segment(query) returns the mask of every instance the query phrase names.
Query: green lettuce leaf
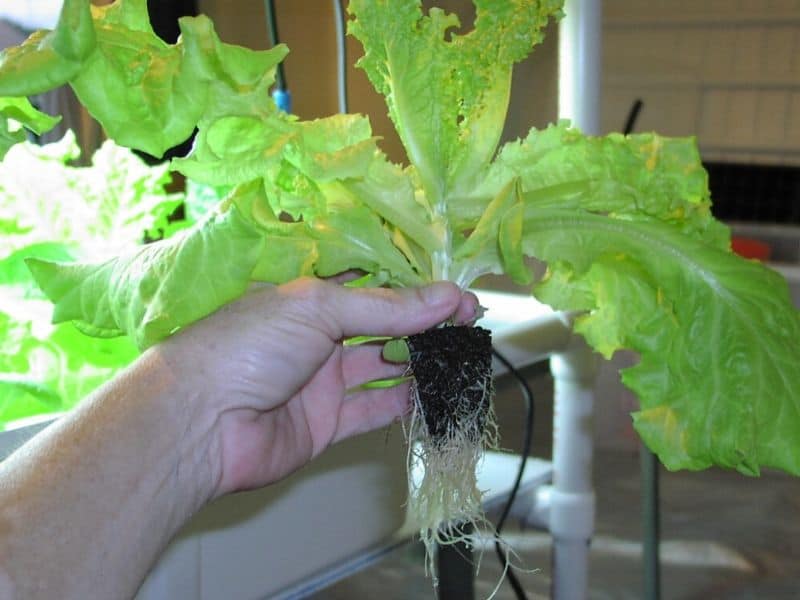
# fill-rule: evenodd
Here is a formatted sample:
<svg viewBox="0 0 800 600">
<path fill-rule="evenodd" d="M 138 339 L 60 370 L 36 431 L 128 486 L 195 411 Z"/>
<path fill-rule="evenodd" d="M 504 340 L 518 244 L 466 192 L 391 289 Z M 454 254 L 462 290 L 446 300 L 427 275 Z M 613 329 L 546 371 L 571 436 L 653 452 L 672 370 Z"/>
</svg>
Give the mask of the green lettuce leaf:
<svg viewBox="0 0 800 600">
<path fill-rule="evenodd" d="M 210 213 L 203 221 L 160 242 L 147 245 L 100 263 L 83 263 L 65 264 L 32 259 L 26 261 L 35 279 L 55 306 L 53 322 L 75 321 L 85 331 L 97 336 L 112 337 L 126 333 L 132 337 L 139 348 L 144 349 L 186 324 L 198 320 L 246 291 L 263 245 L 263 236 L 230 204 Z"/>
<path fill-rule="evenodd" d="M 726 228 L 713 219 L 707 177 L 694 138 L 666 138 L 653 133 L 629 135 L 613 134 L 603 137 L 587 136 L 563 121 L 542 130 L 532 129 L 526 138 L 504 146 L 478 186 L 451 206 L 450 215 L 454 221 L 470 221 L 484 211 L 487 197 L 492 197 L 513 178 L 519 178 L 525 205 L 543 208 L 570 208 L 628 218 L 655 218 L 674 226 L 689 235 L 724 248 L 729 246 L 729 236 Z"/>
<path fill-rule="evenodd" d="M 476 2 L 475 28 L 465 35 L 450 31 L 460 27 L 458 17 L 433 7 L 425 17 L 418 0 L 353 0 L 347 8 L 356 18 L 348 29 L 364 46 L 365 54 L 358 62 L 378 92 L 384 95 L 389 111 L 410 161 L 417 171 L 430 204 L 442 212 L 450 191 L 472 185 L 475 176 L 493 157 L 502 131 L 509 99 L 512 66 L 528 55 L 532 47 L 542 39 L 542 30 L 549 18 L 560 14 L 562 0 L 523 2 L 512 0 L 482 0 Z"/>
<path fill-rule="evenodd" d="M 211 20 L 201 17 L 180 19 L 181 29 L 185 39 L 187 62 L 192 66 L 190 86 L 204 88 L 205 107 L 196 122 L 198 130 L 191 156 L 174 162 L 175 168 L 190 177 L 212 185 L 241 183 L 262 175 L 266 163 L 276 160 L 292 133 L 285 127 L 293 120 L 279 111 L 268 95 L 274 81 L 276 65 L 284 58 L 288 50 L 283 45 L 264 51 L 255 51 L 221 42 L 216 35 Z"/>
<path fill-rule="evenodd" d="M 96 38 L 90 3 L 85 0 L 65 0 L 55 30 L 34 32 L 22 45 L 5 49 L 0 54 L 0 96 L 12 96 L 23 97 L 42 93 L 56 88 L 66 83 L 82 69 L 85 60 L 95 51 Z"/>
<path fill-rule="evenodd" d="M 452 278 L 461 285 L 468 285 L 479 276 L 488 273 L 500 274 L 506 273 L 519 284 L 531 283 L 531 275 L 523 260 L 522 245 L 523 206 L 518 180 L 514 179 L 508 182 L 491 202 L 472 232 L 455 250 Z"/>
<path fill-rule="evenodd" d="M 110 136 L 122 144 L 160 156 L 169 148 L 186 140 L 197 125 L 213 123 L 221 105 L 228 107 L 232 95 L 242 107 L 258 96 L 261 105 L 265 105 L 266 92 L 273 79 L 273 68 L 286 53 L 283 47 L 259 52 L 224 44 L 220 41 L 207 17 L 185 18 L 180 20 L 181 38 L 174 46 L 163 42 L 150 27 L 145 3 L 127 1 L 92 9 L 98 24 L 97 44 L 98 50 L 91 55 L 77 76 L 70 81 L 81 101 L 102 124 Z M 203 144 L 202 131 L 199 145 Z"/>
<path fill-rule="evenodd" d="M 44 260 L 70 262 L 74 260 L 74 249 L 64 242 L 38 242 L 23 247 L 12 252 L 0 260 L 0 286 L 17 287 L 21 297 L 44 298 L 39 288 L 32 285 L 31 275 L 25 261 L 30 258 L 36 258 Z"/>
<path fill-rule="evenodd" d="M 167 44 L 156 35 L 151 27 L 145 0 L 118 1 L 104 6 L 91 6 L 87 0 L 66 0 L 55 30 L 37 32 L 21 45 L 0 53 L 0 96 L 21 97 L 49 91 L 67 83 L 72 86 L 81 102 L 117 143 L 158 156 L 189 138 L 196 126 L 212 124 L 222 109 L 226 113 L 234 103 L 240 111 L 246 106 L 256 112 L 277 111 L 266 95 L 274 77 L 274 67 L 287 52 L 283 46 L 267 51 L 256 51 L 222 43 L 217 36 L 209 19 L 204 16 L 180 19 L 181 36 L 177 44 Z"/>
<path fill-rule="evenodd" d="M 800 475 L 800 371 L 796 368 L 800 349 L 800 316 L 790 301 L 786 281 L 772 270 L 691 238 L 677 229 L 656 221 L 628 221 L 566 210 L 529 208 L 526 212 L 524 252 L 550 262 L 550 276 L 536 288 L 537 298 L 559 309 L 589 311 L 577 320 L 576 331 L 607 358 L 620 348 L 638 351 L 641 362 L 623 373 L 623 382 L 638 394 L 642 408 L 634 415 L 635 428 L 668 468 L 702 469 L 716 464 L 756 475 L 762 467 L 775 467 Z"/>
<path fill-rule="evenodd" d="M 319 255 L 315 268 L 318 275 L 331 276 L 352 269 L 359 269 L 379 276 L 385 271 L 385 281 L 395 285 L 406 286 L 421 285 L 423 280 L 411 267 L 402 252 L 393 245 L 390 235 L 378 217 L 366 207 L 361 206 L 329 213 L 314 220 L 312 236 L 317 240 Z"/>
<path fill-rule="evenodd" d="M 402 252 L 392 241 L 392 232 L 383 220 L 366 206 L 345 200 L 330 203 L 321 213 L 299 222 L 288 222 L 280 220 L 274 211 L 260 182 L 252 182 L 238 187 L 227 201 L 234 204 L 255 228 L 262 232 L 265 240 L 260 259 L 253 275 L 254 280 L 282 283 L 303 275 L 332 276 L 348 270 L 357 269 L 380 276 L 384 282 L 391 282 L 397 285 L 417 285 L 423 281 Z M 325 188 L 325 193 L 337 197 L 336 188 Z"/>
<path fill-rule="evenodd" d="M 258 180 L 238 186 L 225 202 L 234 204 L 243 217 L 265 236 L 265 241 L 250 278 L 256 281 L 272 283 L 283 283 L 303 276 L 314 275 L 314 267 L 318 257 L 317 241 L 313 239 L 307 222 L 291 222 L 281 221 L 272 209 L 261 181 Z"/>
<path fill-rule="evenodd" d="M 61 117 L 53 117 L 35 109 L 26 98 L 7 98 L 0 97 L 0 161 L 12 146 L 27 139 L 26 129 L 34 134 L 40 135 L 50 130 L 60 121 Z"/>
<path fill-rule="evenodd" d="M 352 205 L 362 203 L 400 231 L 405 238 L 419 246 L 421 250 L 430 255 L 441 248 L 447 233 L 444 229 L 442 221 L 432 217 L 430 207 L 417 194 L 412 177 L 400 167 L 389 162 L 382 153 L 376 151 L 367 162 L 367 168 L 361 177 L 347 179 L 328 188 L 327 194 L 345 196 Z"/>
</svg>

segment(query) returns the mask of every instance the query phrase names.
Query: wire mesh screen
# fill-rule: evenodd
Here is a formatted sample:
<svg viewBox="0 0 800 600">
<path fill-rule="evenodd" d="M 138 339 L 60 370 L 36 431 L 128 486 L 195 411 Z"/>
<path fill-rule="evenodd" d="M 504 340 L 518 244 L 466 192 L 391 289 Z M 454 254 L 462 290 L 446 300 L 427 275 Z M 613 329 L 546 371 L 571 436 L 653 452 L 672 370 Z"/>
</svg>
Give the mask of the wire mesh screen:
<svg viewBox="0 0 800 600">
<path fill-rule="evenodd" d="M 800 224 L 800 167 L 710 162 L 705 164 L 709 174 L 709 181 L 713 202 L 713 213 L 717 218 L 728 221 L 744 221 L 765 223 Z"/>
</svg>

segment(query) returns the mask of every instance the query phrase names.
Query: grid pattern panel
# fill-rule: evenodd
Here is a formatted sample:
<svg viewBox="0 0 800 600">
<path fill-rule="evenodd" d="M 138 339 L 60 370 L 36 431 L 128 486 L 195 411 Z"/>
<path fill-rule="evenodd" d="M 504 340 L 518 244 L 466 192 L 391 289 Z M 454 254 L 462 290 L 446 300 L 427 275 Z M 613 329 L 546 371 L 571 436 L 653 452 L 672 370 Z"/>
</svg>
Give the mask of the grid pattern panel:
<svg viewBox="0 0 800 600">
<path fill-rule="evenodd" d="M 607 0 L 604 4 L 603 127 L 607 130 L 619 130 L 630 105 L 639 97 L 645 102 L 637 129 L 659 131 L 668 135 L 697 135 L 705 159 L 709 161 L 791 165 L 800 166 L 800 0 L 706 0 L 702 2 L 683 0 Z"/>
</svg>

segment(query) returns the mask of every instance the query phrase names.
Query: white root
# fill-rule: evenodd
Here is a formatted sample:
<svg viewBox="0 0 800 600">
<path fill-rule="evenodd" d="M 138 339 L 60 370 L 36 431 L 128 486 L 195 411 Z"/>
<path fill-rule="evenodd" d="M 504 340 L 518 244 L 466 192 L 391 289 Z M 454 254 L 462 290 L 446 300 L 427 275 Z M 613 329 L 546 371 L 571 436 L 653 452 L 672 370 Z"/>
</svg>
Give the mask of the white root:
<svg viewBox="0 0 800 600">
<path fill-rule="evenodd" d="M 438 584 L 435 562 L 435 546 L 465 542 L 471 545 L 473 532 L 493 533 L 493 527 L 484 515 L 482 507 L 483 491 L 478 489 L 476 469 L 485 449 L 497 447 L 498 436 L 497 426 L 491 401 L 492 381 L 490 376 L 481 384 L 484 401 L 467 409 L 463 403 L 454 402 L 456 417 L 444 436 L 433 437 L 429 434 L 417 388 L 412 384 L 412 411 L 405 431 L 409 445 L 407 462 L 409 493 L 406 515 L 407 524 L 418 531 L 426 551 L 426 569 L 431 575 L 434 585 Z"/>
</svg>

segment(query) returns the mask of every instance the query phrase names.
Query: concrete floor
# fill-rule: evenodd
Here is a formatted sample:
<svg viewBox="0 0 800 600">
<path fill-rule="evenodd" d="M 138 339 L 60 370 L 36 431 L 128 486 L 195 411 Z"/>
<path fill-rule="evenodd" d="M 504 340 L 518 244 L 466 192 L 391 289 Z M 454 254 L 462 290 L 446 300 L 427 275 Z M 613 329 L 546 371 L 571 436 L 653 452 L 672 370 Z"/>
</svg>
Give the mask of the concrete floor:
<svg viewBox="0 0 800 600">
<path fill-rule="evenodd" d="M 671 473 L 661 470 L 662 599 L 705 599 L 800 599 L 800 480 L 771 471 L 756 479 L 721 470 Z M 638 452 L 600 445 L 596 451 L 594 474 L 597 498 L 596 534 L 591 548 L 590 599 L 642 599 L 640 475 Z M 374 567 L 315 595 L 315 600 L 351 600 L 379 598 L 383 600 L 415 600 L 436 597 L 424 572 L 423 555 L 418 543 L 398 550 Z M 548 534 L 531 530 L 521 531 L 516 523 L 509 523 L 505 534 L 526 568 L 537 571 L 519 575 L 530 599 L 550 597 L 550 551 Z M 547 457 L 551 451 L 552 429 L 551 383 L 547 375 L 535 370 L 527 372 L 537 398 L 534 455 Z M 511 382 L 499 382 L 497 403 L 504 448 L 518 449 L 523 413 Z M 489 596 L 502 571 L 491 548 L 484 556 L 476 582 L 476 598 L 483 599 Z M 503 584 L 495 599 L 515 599 L 509 584 Z"/>
</svg>

